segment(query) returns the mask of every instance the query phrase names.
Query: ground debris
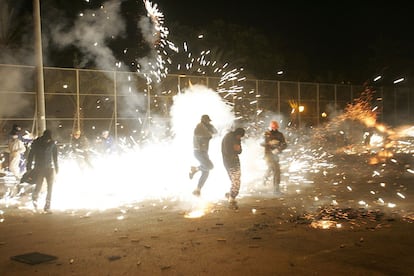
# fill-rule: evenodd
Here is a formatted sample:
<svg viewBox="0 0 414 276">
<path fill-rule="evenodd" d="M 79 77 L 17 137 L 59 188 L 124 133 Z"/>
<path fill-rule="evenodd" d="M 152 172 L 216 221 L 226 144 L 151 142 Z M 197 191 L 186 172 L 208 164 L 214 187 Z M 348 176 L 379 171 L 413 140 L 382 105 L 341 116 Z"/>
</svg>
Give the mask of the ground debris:
<svg viewBox="0 0 414 276">
<path fill-rule="evenodd" d="M 381 211 L 377 210 L 370 210 L 363 208 L 342 208 L 329 206 L 327 207 L 320 207 L 318 211 L 312 212 L 307 212 L 301 215 L 296 216 L 296 218 L 291 218 L 290 221 L 291 222 L 299 224 L 308 224 L 313 225 L 317 222 L 322 221 L 328 221 L 334 223 L 339 224 L 347 222 L 353 225 L 361 226 L 361 224 L 365 224 L 368 222 L 378 222 L 382 220 L 385 214 Z"/>
<path fill-rule="evenodd" d="M 110 255 L 112 256 L 108 256 L 107 258 L 109 261 L 113 261 L 121 259 L 121 256 L 117 255 Z"/>
<path fill-rule="evenodd" d="M 171 265 L 162 265 L 161 268 L 161 270 L 166 270 L 171 268 Z"/>
</svg>

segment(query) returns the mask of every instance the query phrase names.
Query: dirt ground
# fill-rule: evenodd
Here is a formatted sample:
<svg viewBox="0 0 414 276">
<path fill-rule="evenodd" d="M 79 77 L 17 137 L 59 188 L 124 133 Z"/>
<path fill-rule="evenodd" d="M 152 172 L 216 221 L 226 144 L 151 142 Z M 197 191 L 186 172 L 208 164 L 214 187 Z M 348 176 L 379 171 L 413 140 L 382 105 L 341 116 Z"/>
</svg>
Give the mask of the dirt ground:
<svg viewBox="0 0 414 276">
<path fill-rule="evenodd" d="M 357 212 L 352 219 L 336 220 L 342 226 L 325 229 L 312 226 L 316 219 L 309 220 L 300 209 L 303 202 L 297 195 L 288 194 L 283 197 L 246 197 L 239 200 L 238 209 L 231 209 L 225 201 L 211 203 L 203 217 L 187 218 L 188 213 L 175 207 L 173 202 L 149 201 L 123 208 L 98 212 L 81 211 L 44 214 L 13 208 L 7 210 L 0 225 L 0 275 L 209 275 L 414 275 L 414 268 L 411 264 L 414 254 L 414 224 L 396 214 L 377 212 Z M 38 252 L 56 256 L 58 260 L 32 265 L 15 261 L 10 257 L 31 252 Z"/>
<path fill-rule="evenodd" d="M 124 204 L 116 208 L 101 211 L 80 209 L 61 211 L 53 209 L 53 214 L 35 212 L 22 203 L 8 206 L 7 201 L 0 201 L 0 275 L 115 275 L 394 275 L 414 275 L 413 259 L 414 255 L 414 191 L 413 186 L 414 174 L 410 168 L 414 167 L 412 153 L 372 165 L 366 162 L 369 156 L 359 155 L 337 155 L 329 161 L 337 165 L 330 169 L 313 169 L 316 161 L 309 162 L 308 179 L 296 177 L 306 174 L 303 170 L 285 177 L 282 196 L 275 196 L 261 183 L 254 189 L 242 187 L 237 209 L 231 208 L 224 199 L 206 200 L 203 195 L 186 209 L 184 204 L 175 198 L 151 199 Z M 56 256 L 56 260 L 32 265 L 13 260 L 12 256 L 35 252 Z"/>
</svg>

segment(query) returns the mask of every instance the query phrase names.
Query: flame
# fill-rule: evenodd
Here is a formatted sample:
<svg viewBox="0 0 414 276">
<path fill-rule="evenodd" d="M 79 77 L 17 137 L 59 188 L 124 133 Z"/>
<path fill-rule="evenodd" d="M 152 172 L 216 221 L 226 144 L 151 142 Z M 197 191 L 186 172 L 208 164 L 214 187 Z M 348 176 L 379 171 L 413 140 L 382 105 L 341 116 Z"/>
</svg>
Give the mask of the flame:
<svg viewBox="0 0 414 276">
<path fill-rule="evenodd" d="M 197 210 L 195 210 L 190 212 L 183 217 L 187 218 L 199 218 L 205 215 L 205 210 L 201 209 Z"/>
<path fill-rule="evenodd" d="M 317 221 L 312 221 L 310 226 L 313 228 L 319 229 L 323 229 L 340 228 L 341 226 L 341 224 L 339 224 L 335 221 L 329 220 L 321 220 Z"/>
</svg>

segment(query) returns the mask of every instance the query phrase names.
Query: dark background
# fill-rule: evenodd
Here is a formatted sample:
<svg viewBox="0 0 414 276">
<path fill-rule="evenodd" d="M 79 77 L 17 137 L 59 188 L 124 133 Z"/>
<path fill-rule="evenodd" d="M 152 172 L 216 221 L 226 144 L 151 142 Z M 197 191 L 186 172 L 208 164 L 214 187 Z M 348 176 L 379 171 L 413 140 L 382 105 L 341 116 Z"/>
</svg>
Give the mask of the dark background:
<svg viewBox="0 0 414 276">
<path fill-rule="evenodd" d="M 413 51 L 414 42 L 410 24 L 410 9 L 405 2 L 396 1 L 384 3 L 369 1 L 348 1 L 336 2 L 314 1 L 217 1 L 162 0 L 153 2 L 164 15 L 165 25 L 170 30 L 169 41 L 179 44 L 186 40 L 195 52 L 210 48 L 225 62 L 244 69 L 248 77 L 263 79 L 279 79 L 297 81 L 361 84 L 372 79 L 379 74 L 383 75 L 383 85 L 392 84 L 393 80 L 404 76 L 406 84 L 410 84 L 414 62 Z M 144 44 L 137 23 L 140 17 L 147 15 L 142 1 L 123 0 L 122 11 L 127 23 L 127 36 L 110 42 L 116 56 L 125 48 L 129 49 L 128 55 L 118 55 L 127 63 L 146 55 L 148 50 Z M 47 41 L 47 26 L 53 25 L 61 19 L 75 19 L 81 10 L 98 8 L 104 1 L 83 1 L 41 0 L 42 11 L 43 39 Z M 2 44 L 8 46 L 24 42 L 29 45 L 27 38 L 31 34 L 32 1 L 14 1 L 0 0 L 0 3 L 10 3 L 18 20 L 14 20 L 15 27 L 24 22 L 24 27 L 17 28 L 12 43 L 6 43 L 2 39 Z M 57 50 L 50 41 L 48 45 L 48 56 L 45 66 L 76 67 L 75 61 L 81 54 L 75 46 Z M 171 67 L 170 73 L 181 73 L 176 68 Z M 283 76 L 275 75 L 279 70 L 284 70 Z M 92 62 L 86 66 L 93 69 L 96 64 Z M 201 33 L 205 36 L 202 40 L 196 38 Z"/>
</svg>

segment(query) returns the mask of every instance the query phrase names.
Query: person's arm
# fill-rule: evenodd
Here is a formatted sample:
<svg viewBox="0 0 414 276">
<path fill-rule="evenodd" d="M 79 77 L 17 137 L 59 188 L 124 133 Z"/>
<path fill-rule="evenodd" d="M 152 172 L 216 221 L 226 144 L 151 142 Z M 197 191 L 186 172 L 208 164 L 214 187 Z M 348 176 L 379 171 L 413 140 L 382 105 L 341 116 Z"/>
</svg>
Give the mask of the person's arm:
<svg viewBox="0 0 414 276">
<path fill-rule="evenodd" d="M 52 152 L 52 157 L 55 169 L 55 173 L 57 174 L 59 170 L 58 159 L 57 146 L 58 145 L 54 144 Z"/>
<path fill-rule="evenodd" d="M 223 153 L 227 158 L 230 155 L 232 155 L 234 150 L 233 149 L 233 145 L 232 140 L 231 140 L 229 135 L 227 133 L 223 139 Z"/>
<path fill-rule="evenodd" d="M 279 146 L 279 150 L 282 151 L 287 148 L 287 144 L 284 136 L 281 132 L 280 135 L 280 139 Z"/>
<path fill-rule="evenodd" d="M 211 124 L 208 124 L 207 127 L 210 133 L 212 134 L 216 134 L 218 132 L 216 128 Z"/>
<path fill-rule="evenodd" d="M 26 148 L 23 142 L 19 140 L 19 153 L 21 154 L 25 152 L 26 150 Z"/>
<path fill-rule="evenodd" d="M 269 140 L 270 134 L 267 130 L 264 134 L 263 141 L 262 139 L 261 146 L 262 146 L 266 149 L 264 150 L 270 150 Z"/>
<path fill-rule="evenodd" d="M 214 134 L 218 131 L 210 124 L 205 123 L 201 123 L 197 126 L 195 134 L 202 137 L 212 137 L 212 134 Z"/>
<path fill-rule="evenodd" d="M 32 170 L 32 165 L 34 153 L 33 149 L 33 145 L 32 143 L 32 147 L 29 151 L 29 152 L 26 164 L 26 170 L 28 171 Z"/>
<path fill-rule="evenodd" d="M 241 144 L 241 140 L 237 139 L 237 137 L 234 137 L 233 142 L 233 150 L 235 154 L 241 154 L 242 150 Z"/>
</svg>

